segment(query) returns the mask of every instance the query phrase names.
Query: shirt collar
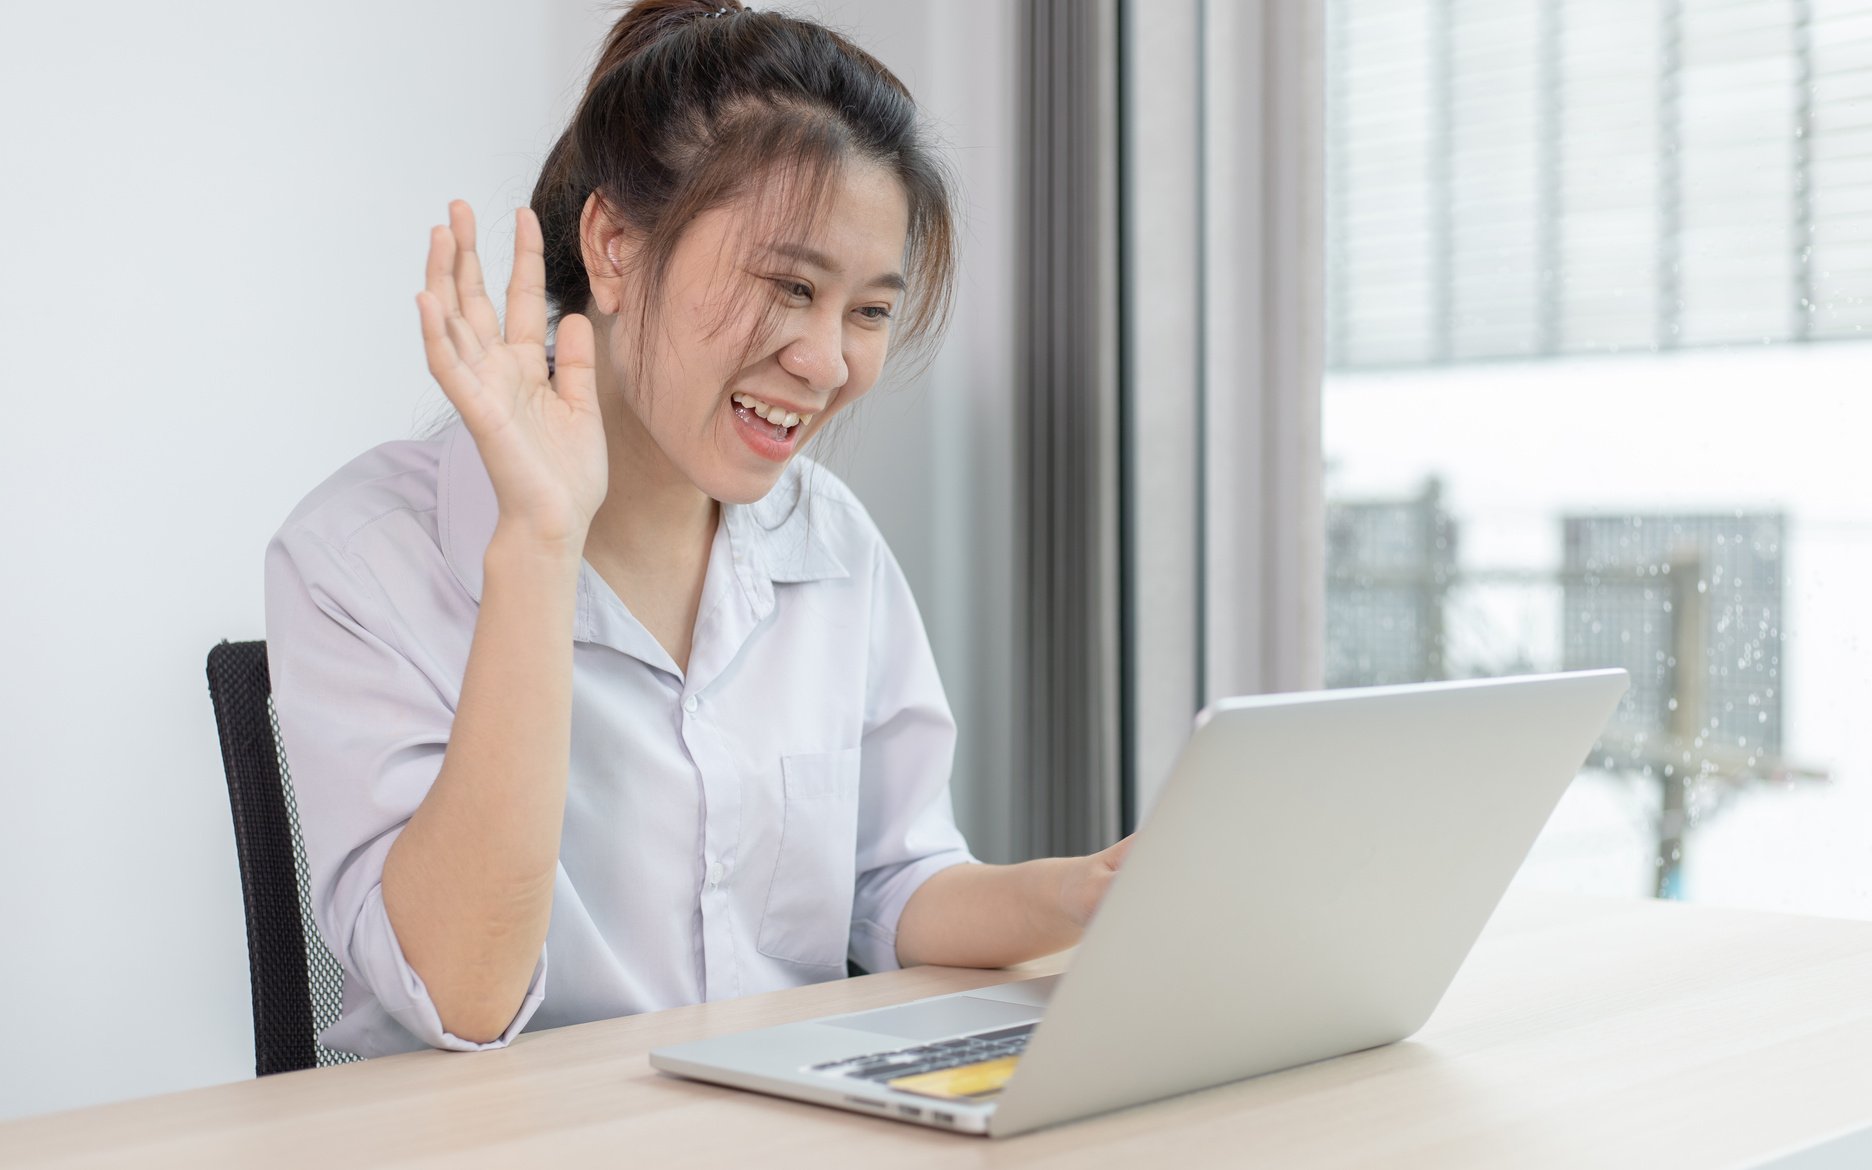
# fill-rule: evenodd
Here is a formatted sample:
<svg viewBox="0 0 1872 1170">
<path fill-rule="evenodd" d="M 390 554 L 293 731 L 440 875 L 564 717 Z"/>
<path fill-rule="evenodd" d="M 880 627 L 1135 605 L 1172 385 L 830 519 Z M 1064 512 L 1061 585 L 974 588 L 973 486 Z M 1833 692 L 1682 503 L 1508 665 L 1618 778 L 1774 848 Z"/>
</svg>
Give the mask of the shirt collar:
<svg viewBox="0 0 1872 1170">
<path fill-rule="evenodd" d="M 773 584 L 846 577 L 850 573 L 830 548 L 827 538 L 832 517 L 810 497 L 811 477 L 819 471 L 810 461 L 795 459 L 766 498 L 749 505 L 723 505 L 723 518 L 736 579 L 756 614 L 764 617 L 772 608 Z M 443 556 L 465 590 L 479 604 L 484 586 L 483 561 L 498 518 L 496 495 L 477 449 L 464 424 L 458 421 L 443 436 L 437 488 L 437 525 Z"/>
</svg>

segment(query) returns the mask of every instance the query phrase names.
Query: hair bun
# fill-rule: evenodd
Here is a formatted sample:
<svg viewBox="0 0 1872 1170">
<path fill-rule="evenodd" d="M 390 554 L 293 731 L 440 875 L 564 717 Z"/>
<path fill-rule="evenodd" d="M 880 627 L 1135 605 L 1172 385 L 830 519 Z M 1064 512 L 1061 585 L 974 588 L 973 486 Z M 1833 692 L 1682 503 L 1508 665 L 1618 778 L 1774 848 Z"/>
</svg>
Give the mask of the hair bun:
<svg viewBox="0 0 1872 1170">
<path fill-rule="evenodd" d="M 608 34 L 591 79 L 591 86 L 623 62 L 652 44 L 700 20 L 727 16 L 748 11 L 739 0 L 637 0 L 619 19 Z"/>
</svg>

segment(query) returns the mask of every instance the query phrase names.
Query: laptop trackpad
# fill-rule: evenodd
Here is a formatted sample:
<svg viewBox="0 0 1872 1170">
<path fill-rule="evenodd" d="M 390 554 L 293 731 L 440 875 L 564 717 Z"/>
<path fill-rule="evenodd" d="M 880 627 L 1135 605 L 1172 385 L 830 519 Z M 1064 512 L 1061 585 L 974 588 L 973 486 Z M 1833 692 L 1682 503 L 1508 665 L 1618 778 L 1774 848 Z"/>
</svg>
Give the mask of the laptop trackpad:
<svg viewBox="0 0 1872 1170">
<path fill-rule="evenodd" d="M 834 1019 L 821 1020 L 823 1024 L 896 1036 L 917 1041 L 935 1040 L 961 1033 L 1011 1025 L 1039 1019 L 1041 1012 L 1034 1006 L 961 995 L 946 997 Z"/>
</svg>

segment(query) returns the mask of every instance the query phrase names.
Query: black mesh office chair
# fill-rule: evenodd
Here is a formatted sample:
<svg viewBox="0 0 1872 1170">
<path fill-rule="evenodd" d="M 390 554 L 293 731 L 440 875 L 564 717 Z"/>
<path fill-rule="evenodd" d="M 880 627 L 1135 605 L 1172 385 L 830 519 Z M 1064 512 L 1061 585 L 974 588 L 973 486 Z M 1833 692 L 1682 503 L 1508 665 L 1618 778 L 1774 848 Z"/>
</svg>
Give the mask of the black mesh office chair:
<svg viewBox="0 0 1872 1170">
<path fill-rule="evenodd" d="M 218 729 L 231 806 L 242 885 L 250 965 L 256 1073 L 260 1076 L 360 1059 L 319 1045 L 315 1037 L 340 1016 L 342 1002 L 343 971 L 318 936 L 310 910 L 308 877 L 289 772 L 279 742 L 264 641 L 222 642 L 209 651 L 206 672 Z"/>
<path fill-rule="evenodd" d="M 206 671 L 220 735 L 242 879 L 251 975 L 257 1076 L 360 1059 L 316 1044 L 316 1036 L 341 1014 L 343 972 L 317 933 L 310 911 L 308 879 L 293 793 L 273 707 L 264 641 L 223 642 L 210 650 Z M 867 974 L 858 964 L 847 961 L 848 976 Z"/>
</svg>

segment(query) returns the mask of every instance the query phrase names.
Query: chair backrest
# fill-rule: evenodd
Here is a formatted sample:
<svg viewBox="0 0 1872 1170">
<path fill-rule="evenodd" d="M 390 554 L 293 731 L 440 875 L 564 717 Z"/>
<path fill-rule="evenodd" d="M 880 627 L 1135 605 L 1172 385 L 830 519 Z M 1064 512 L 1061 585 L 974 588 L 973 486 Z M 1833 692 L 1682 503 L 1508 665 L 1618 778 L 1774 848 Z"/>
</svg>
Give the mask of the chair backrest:
<svg viewBox="0 0 1872 1170">
<path fill-rule="evenodd" d="M 321 941 L 310 913 L 309 883 L 289 772 L 279 742 L 264 641 L 222 642 L 209 651 L 206 672 L 217 724 L 232 813 L 242 885 L 250 965 L 256 1072 L 259 1076 L 359 1059 L 317 1044 L 317 1035 L 338 1018 L 342 1007 L 343 970 Z"/>
</svg>

